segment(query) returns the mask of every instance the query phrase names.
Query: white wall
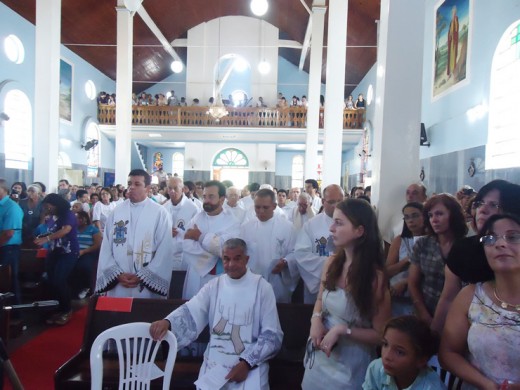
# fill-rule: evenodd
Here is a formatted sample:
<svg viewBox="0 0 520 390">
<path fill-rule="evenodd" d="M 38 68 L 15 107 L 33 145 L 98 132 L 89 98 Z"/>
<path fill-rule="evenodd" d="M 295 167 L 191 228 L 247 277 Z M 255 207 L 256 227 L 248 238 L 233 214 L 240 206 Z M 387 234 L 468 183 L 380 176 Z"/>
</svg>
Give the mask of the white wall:
<svg viewBox="0 0 520 390">
<path fill-rule="evenodd" d="M 245 58 L 251 66 L 251 95 L 255 97 L 262 96 L 267 100 L 275 102 L 277 91 L 278 41 L 278 29 L 267 23 L 255 18 L 240 16 L 229 16 L 221 18 L 220 29 L 220 57 L 230 54 L 237 54 Z M 186 89 L 187 101 L 197 98 L 206 103 L 213 94 L 214 80 L 214 72 L 219 56 L 219 20 L 215 19 L 192 28 L 188 32 L 188 53 L 187 58 Z M 271 72 L 266 75 L 261 75 L 256 68 L 258 64 L 263 58 L 271 64 Z M 265 49 L 260 47 L 263 42 Z M 262 30 L 262 37 L 259 35 Z"/>
</svg>

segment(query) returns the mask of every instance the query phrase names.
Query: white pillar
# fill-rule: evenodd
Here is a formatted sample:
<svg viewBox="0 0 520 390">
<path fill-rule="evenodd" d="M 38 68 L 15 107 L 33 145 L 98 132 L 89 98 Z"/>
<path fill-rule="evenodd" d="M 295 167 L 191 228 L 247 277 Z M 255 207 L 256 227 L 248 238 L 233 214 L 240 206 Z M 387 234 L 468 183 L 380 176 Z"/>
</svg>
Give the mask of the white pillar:
<svg viewBox="0 0 520 390">
<path fill-rule="evenodd" d="M 324 128 L 325 136 L 324 141 L 323 164 L 323 178 L 322 189 L 331 184 L 340 184 L 342 155 L 343 122 L 345 83 L 346 44 L 347 34 L 346 30 L 348 11 L 348 0 L 329 0 L 327 55 L 326 84 Z"/>
<path fill-rule="evenodd" d="M 309 85 L 308 90 L 307 126 L 305 158 L 304 175 L 304 179 L 317 179 L 317 175 L 316 171 L 317 167 L 318 146 L 319 118 L 320 103 L 319 98 L 321 91 L 322 62 L 324 27 L 324 21 L 326 9 L 325 0 L 315 0 L 312 9 L 312 32 L 310 54 Z"/>
<path fill-rule="evenodd" d="M 59 130 L 60 126 L 59 113 L 60 34 L 61 28 L 61 0 L 36 1 L 35 55 L 35 84 L 34 111 L 35 115 L 34 122 L 34 180 L 43 182 L 47 187 L 47 193 L 55 191 L 58 181 Z"/>
<path fill-rule="evenodd" d="M 131 169 L 131 148 L 132 144 L 131 135 L 132 124 L 131 120 L 132 98 L 133 42 L 133 14 L 129 11 L 121 4 L 116 8 L 117 14 L 117 64 L 116 87 L 117 104 L 116 117 L 116 132 L 115 151 L 116 155 L 115 164 L 115 183 L 120 184 L 126 184 L 128 175 Z"/>
<path fill-rule="evenodd" d="M 414 0 L 381 0 L 381 4 L 375 98 L 374 131 L 372 181 L 372 203 L 377 206 L 379 225 L 384 237 L 387 242 L 391 236 L 392 226 L 396 221 L 405 200 L 405 189 L 410 183 L 419 181 L 420 168 L 419 153 L 421 107 L 424 34 L 425 2 Z M 406 105 L 401 104 L 406 100 Z"/>
</svg>

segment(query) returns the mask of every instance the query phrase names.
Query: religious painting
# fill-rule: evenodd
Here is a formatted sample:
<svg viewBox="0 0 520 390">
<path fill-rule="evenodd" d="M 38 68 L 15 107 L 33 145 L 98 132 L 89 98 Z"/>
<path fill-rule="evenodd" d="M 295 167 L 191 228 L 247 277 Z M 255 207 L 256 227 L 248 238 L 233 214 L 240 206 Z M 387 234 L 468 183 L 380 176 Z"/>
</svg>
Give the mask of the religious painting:
<svg viewBox="0 0 520 390">
<path fill-rule="evenodd" d="M 60 119 L 68 122 L 72 122 L 72 100 L 73 70 L 73 65 L 65 60 L 60 58 L 60 74 L 59 97 L 59 111 Z"/>
<path fill-rule="evenodd" d="M 471 23 L 471 6 L 472 0 L 444 0 L 437 3 L 435 10 L 435 17 L 433 87 L 433 98 L 435 99 L 452 90 L 455 86 L 459 87 L 467 83 L 468 79 L 468 65 L 469 59 Z"/>
<path fill-rule="evenodd" d="M 152 172 L 155 172 L 162 168 L 163 168 L 163 156 L 161 152 L 155 152 L 153 156 L 153 163 Z"/>
</svg>

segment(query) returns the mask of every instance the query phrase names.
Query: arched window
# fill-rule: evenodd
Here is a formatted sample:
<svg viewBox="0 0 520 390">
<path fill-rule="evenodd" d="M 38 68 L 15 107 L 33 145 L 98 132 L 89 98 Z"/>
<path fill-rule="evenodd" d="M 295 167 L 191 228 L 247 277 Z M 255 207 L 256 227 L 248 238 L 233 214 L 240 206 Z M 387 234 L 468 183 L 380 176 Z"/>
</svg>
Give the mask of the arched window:
<svg viewBox="0 0 520 390">
<path fill-rule="evenodd" d="M 486 148 L 486 169 L 495 169 L 515 167 L 520 166 L 520 134 L 518 130 L 518 125 L 520 118 L 520 113 L 517 103 L 520 99 L 520 21 L 517 21 L 505 31 L 495 51 L 492 66 L 490 88 L 488 142 Z"/>
<path fill-rule="evenodd" d="M 181 153 L 177 152 L 173 154 L 172 159 L 172 175 L 178 174 L 176 175 L 183 178 L 184 168 L 184 155 Z"/>
<path fill-rule="evenodd" d="M 100 147 L 99 143 L 87 151 L 87 177 L 98 177 L 98 171 L 100 164 Z M 99 136 L 100 134 L 98 126 L 95 122 L 89 121 L 86 128 L 85 133 L 85 142 L 93 140 L 98 140 L 98 143 L 100 138 Z"/>
<path fill-rule="evenodd" d="M 29 162 L 32 156 L 32 111 L 30 102 L 26 94 L 19 90 L 14 89 L 6 93 L 4 104 L 4 112 L 10 119 L 4 122 L 4 137 L 5 163 L 6 168 L 22 169 L 29 170 Z"/>
<path fill-rule="evenodd" d="M 229 148 L 223 150 L 217 154 L 213 162 L 213 166 L 238 167 L 248 167 L 249 163 L 247 157 L 243 153 L 243 152 L 237 149 L 233 148 Z"/>
<path fill-rule="evenodd" d="M 293 157 L 292 162 L 292 182 L 291 187 L 294 187 L 303 188 L 304 184 L 304 157 L 301 155 L 297 155 Z"/>
</svg>

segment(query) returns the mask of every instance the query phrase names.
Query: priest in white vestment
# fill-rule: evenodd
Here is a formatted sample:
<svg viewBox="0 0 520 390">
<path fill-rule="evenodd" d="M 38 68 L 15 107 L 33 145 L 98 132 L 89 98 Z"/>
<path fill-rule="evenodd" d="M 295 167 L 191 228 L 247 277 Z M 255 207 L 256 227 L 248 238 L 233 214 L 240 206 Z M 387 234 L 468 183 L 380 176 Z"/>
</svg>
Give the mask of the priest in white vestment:
<svg viewBox="0 0 520 390">
<path fill-rule="evenodd" d="M 312 200 L 309 194 L 305 193 L 301 193 L 298 198 L 297 207 L 292 208 L 289 217 L 289 222 L 291 222 L 295 231 L 298 232 L 302 229 L 304 224 L 316 215 L 315 211 L 312 207 Z"/>
<path fill-rule="evenodd" d="M 190 222 L 184 235 L 182 261 L 188 266 L 183 292 L 183 299 L 190 299 L 201 289 L 203 285 L 213 278 L 224 272 L 221 256 L 223 243 L 229 239 L 239 237 L 239 223 L 234 215 L 222 209 L 225 198 L 226 189 L 223 184 L 218 181 L 208 181 L 203 191 L 203 211 L 199 212 Z"/>
<path fill-rule="evenodd" d="M 255 195 L 254 203 L 256 218 L 245 223 L 241 227 L 240 237 L 246 241 L 249 249 L 250 260 L 249 267 L 251 271 L 260 275 L 270 282 L 274 290 L 277 302 L 290 303 L 291 297 L 299 278 L 296 266 L 292 267 L 288 264 L 287 256 L 293 251 L 295 236 L 291 224 L 286 220 L 275 215 L 276 202 L 274 192 L 268 189 L 261 189 Z"/>
<path fill-rule="evenodd" d="M 167 188 L 170 199 L 163 206 L 167 211 L 171 218 L 172 224 L 172 233 L 173 255 L 172 262 L 173 270 L 187 270 L 187 265 L 182 263 L 182 252 L 184 237 L 188 224 L 199 211 L 196 205 L 185 196 L 183 190 L 184 184 L 181 178 L 177 177 L 174 177 L 169 179 Z"/>
<path fill-rule="evenodd" d="M 294 256 L 296 260 L 299 272 L 304 282 L 304 303 L 314 304 L 315 303 L 320 284 L 323 266 L 326 260 L 334 251 L 334 247 L 329 230 L 333 222 L 332 215 L 337 204 L 342 201 L 344 197 L 344 193 L 340 186 L 332 184 L 325 188 L 323 198 L 323 212 L 308 221 L 299 232 L 296 241 L 294 251 Z"/>
<path fill-rule="evenodd" d="M 268 377 L 269 369 L 268 360 L 276 355 L 281 347 L 283 336 L 279 321 L 274 294 L 270 285 L 259 275 L 252 273 L 247 266 L 248 260 L 246 243 L 242 240 L 235 238 L 227 241 L 223 246 L 222 256 L 225 273 L 209 282 L 188 302 L 163 319 L 150 324 L 150 334 L 156 340 L 161 340 L 168 329 L 172 330 L 177 339 L 179 350 L 195 340 L 208 324 L 210 331 L 210 340 L 204 355 L 204 359 L 199 373 L 199 377 L 195 384 L 199 388 L 209 388 L 207 384 L 211 375 L 213 383 L 212 389 L 269 390 Z"/>
<path fill-rule="evenodd" d="M 168 293 L 172 270 L 172 242 L 171 237 L 172 227 L 170 218 L 164 208 L 147 197 L 151 182 L 151 177 L 145 170 L 135 169 L 130 172 L 128 180 L 127 200 L 116 207 L 107 218 L 99 258 L 95 293 L 104 293 L 108 296 L 119 297 L 154 298 L 166 297 Z"/>
<path fill-rule="evenodd" d="M 240 196 L 240 190 L 236 187 L 232 186 L 226 189 L 226 200 L 223 206 L 224 210 L 231 212 L 241 224 L 244 220 L 246 212 L 239 204 Z"/>
</svg>

